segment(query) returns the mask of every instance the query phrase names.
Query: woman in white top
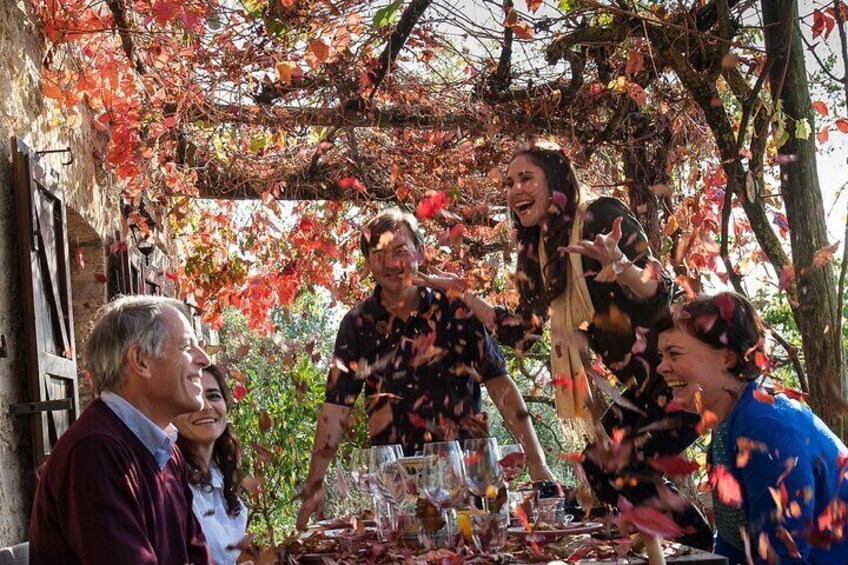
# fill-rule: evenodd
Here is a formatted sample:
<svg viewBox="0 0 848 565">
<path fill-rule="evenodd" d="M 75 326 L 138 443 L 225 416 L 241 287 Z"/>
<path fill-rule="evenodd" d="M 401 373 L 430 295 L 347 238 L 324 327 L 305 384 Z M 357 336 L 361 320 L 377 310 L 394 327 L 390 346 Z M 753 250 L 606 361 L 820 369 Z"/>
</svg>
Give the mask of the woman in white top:
<svg viewBox="0 0 848 565">
<path fill-rule="evenodd" d="M 241 482 L 240 464 L 241 454 L 240 446 L 227 420 L 227 414 L 231 396 L 223 373 L 218 366 L 212 365 L 203 370 L 202 381 L 204 396 L 204 406 L 202 410 L 179 416 L 174 422 L 179 432 L 178 443 L 186 461 L 189 481 L 193 494 L 193 510 L 203 528 L 213 562 L 217 565 L 233 565 L 241 553 L 242 541 L 245 537 L 248 511 L 237 495 Z"/>
</svg>

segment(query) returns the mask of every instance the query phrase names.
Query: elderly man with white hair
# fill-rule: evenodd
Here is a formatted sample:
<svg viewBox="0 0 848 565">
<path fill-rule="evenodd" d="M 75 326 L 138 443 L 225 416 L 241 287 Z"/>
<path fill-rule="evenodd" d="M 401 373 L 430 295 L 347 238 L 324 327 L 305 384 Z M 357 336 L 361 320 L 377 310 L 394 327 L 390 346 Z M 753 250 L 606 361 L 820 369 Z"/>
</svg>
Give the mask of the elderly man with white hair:
<svg viewBox="0 0 848 565">
<path fill-rule="evenodd" d="M 176 430 L 171 423 L 176 416 L 203 408 L 201 372 L 210 362 L 191 327 L 184 305 L 177 300 L 151 296 L 121 297 L 103 307 L 89 339 L 86 361 L 98 397 L 58 441 L 47 462 L 33 504 L 30 533 L 31 563 L 176 564 L 207 564 L 211 561 L 202 530 L 192 511 L 191 491 L 187 483 L 183 457 L 175 446 Z"/>
</svg>

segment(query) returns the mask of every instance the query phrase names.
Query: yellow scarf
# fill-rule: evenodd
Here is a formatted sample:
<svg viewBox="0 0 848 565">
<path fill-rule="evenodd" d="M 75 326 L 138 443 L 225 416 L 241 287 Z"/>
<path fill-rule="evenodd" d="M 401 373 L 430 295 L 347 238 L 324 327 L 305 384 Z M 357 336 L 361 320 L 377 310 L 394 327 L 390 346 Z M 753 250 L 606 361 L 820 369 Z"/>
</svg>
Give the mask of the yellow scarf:
<svg viewBox="0 0 848 565">
<path fill-rule="evenodd" d="M 593 436 L 593 418 L 588 406 L 592 403 L 592 393 L 580 353 L 587 346 L 579 329 L 585 329 L 593 320 L 595 312 L 582 267 L 582 254 L 570 253 L 566 270 L 567 282 L 565 292 L 551 302 L 551 364 L 557 413 L 564 432 L 576 432 L 581 435 Z M 584 203 L 579 206 L 572 224 L 569 240 L 571 246 L 582 240 L 585 211 L 589 203 Z M 539 253 L 541 264 L 546 265 L 548 261 L 543 243 L 540 236 Z M 545 281 L 545 269 L 541 273 Z"/>
</svg>

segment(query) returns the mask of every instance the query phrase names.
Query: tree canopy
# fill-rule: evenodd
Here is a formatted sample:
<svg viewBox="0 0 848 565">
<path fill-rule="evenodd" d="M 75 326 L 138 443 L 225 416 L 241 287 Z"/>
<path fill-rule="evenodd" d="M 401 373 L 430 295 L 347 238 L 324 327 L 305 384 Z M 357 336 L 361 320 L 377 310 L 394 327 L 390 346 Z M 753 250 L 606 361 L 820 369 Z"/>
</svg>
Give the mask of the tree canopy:
<svg viewBox="0 0 848 565">
<path fill-rule="evenodd" d="M 819 189 L 787 174 L 804 169 L 809 151 L 848 130 L 845 112 L 830 100 L 810 100 L 799 42 L 808 40 L 833 93 L 846 86 L 824 40 L 837 29 L 845 52 L 845 5 L 839 0 L 799 15 L 795 3 L 719 1 L 685 3 L 578 0 L 351 1 L 337 0 L 27 0 L 46 45 L 41 93 L 55 102 L 56 120 L 69 128 L 89 124 L 105 135 L 106 151 L 102 157 L 133 209 L 127 221 L 148 230 L 139 210 L 141 203 L 177 237 L 180 289 L 216 324 L 227 305 L 241 308 L 253 328 L 271 329 L 268 310 L 292 303 L 303 291 L 322 285 L 339 301 L 354 302 L 364 292 L 356 256 L 361 218 L 390 203 L 415 212 L 431 230 L 430 260 L 460 273 L 499 302 L 515 299 L 502 274 L 510 263 L 510 224 L 501 188 L 501 174 L 516 144 L 535 134 L 557 139 L 577 163 L 589 192 L 619 195 L 633 207 L 654 245 L 666 256 L 682 287 L 693 294 L 714 276 L 744 292 L 744 278 L 753 273 L 786 297 L 802 336 L 802 355 L 785 343 L 803 384 L 819 397 L 844 394 L 840 336 L 843 284 L 836 284 L 831 264 L 839 246 L 827 240 Z M 808 193 L 813 196 L 793 208 L 789 201 Z M 793 56 L 801 56 L 801 74 L 791 66 Z M 810 331 L 826 327 L 824 340 Z"/>
</svg>

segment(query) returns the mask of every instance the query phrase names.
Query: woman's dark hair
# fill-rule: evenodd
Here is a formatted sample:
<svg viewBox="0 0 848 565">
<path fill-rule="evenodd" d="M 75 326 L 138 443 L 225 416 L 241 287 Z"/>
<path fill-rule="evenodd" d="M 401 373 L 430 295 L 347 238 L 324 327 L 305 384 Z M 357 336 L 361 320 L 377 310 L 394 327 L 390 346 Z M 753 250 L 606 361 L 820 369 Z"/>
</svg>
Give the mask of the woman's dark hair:
<svg viewBox="0 0 848 565">
<path fill-rule="evenodd" d="M 237 515 L 242 508 L 237 495 L 243 478 L 240 470 L 241 466 L 241 450 L 239 442 L 232 430 L 231 425 L 227 423 L 224 431 L 214 444 L 212 458 L 220 470 L 223 476 L 223 493 L 227 506 L 227 513 L 232 516 Z M 208 469 L 204 470 L 201 462 L 194 452 L 192 442 L 179 434 L 177 442 L 186 461 L 188 480 L 194 486 L 211 488 L 211 475 Z M 220 367 L 214 364 L 203 369 L 213 376 L 223 395 L 228 413 L 232 402 L 232 396 L 224 374 Z"/>
<path fill-rule="evenodd" d="M 655 323 L 657 333 L 677 329 L 686 332 L 714 349 L 728 349 L 736 355 L 737 363 L 730 371 L 749 380 L 757 378 L 761 373 L 761 366 L 765 359 L 763 351 L 765 333 L 763 324 L 753 305 L 744 297 L 733 292 L 723 292 L 713 295 L 702 295 L 687 303 L 675 305 L 660 315 Z M 763 355 L 758 358 L 757 352 Z"/>
<path fill-rule="evenodd" d="M 551 302 L 565 291 L 568 255 L 559 252 L 559 248 L 568 245 L 572 223 L 580 201 L 580 188 L 570 160 L 560 148 L 554 144 L 532 141 L 515 152 L 511 161 L 523 155 L 542 170 L 552 195 L 559 193 L 565 197 L 553 197 L 546 222 L 542 226 L 523 227 L 515 212 L 511 212 L 517 240 L 517 286 L 519 293 L 519 311 L 526 318 L 536 315 L 543 319 L 548 317 L 548 308 Z M 541 263 L 538 248 L 541 233 L 547 262 L 543 267 Z M 547 283 L 543 283 L 543 269 Z"/>
</svg>

